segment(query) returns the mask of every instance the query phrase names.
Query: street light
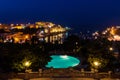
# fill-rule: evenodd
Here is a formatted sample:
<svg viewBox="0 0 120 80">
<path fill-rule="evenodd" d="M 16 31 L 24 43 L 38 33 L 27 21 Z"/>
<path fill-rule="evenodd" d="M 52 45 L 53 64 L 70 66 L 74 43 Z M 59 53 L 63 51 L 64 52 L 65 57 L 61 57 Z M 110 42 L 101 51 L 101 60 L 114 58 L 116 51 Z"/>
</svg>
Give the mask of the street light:
<svg viewBox="0 0 120 80">
<path fill-rule="evenodd" d="M 111 47 L 108 49 L 111 51 L 113 51 L 113 48 Z"/>
<path fill-rule="evenodd" d="M 25 72 L 27 72 L 28 67 L 32 64 L 31 63 L 30 61 L 25 61 L 24 64 L 25 68 Z"/>
<path fill-rule="evenodd" d="M 97 61 L 94 61 L 94 65 L 97 67 L 101 64 Z"/>
<path fill-rule="evenodd" d="M 98 72 L 98 68 L 100 67 L 101 63 L 100 62 L 96 60 L 96 61 L 93 62 L 95 74 L 95 79 L 100 80 Z"/>
<path fill-rule="evenodd" d="M 98 61 L 94 61 L 93 63 L 95 70 L 95 72 L 97 72 L 100 65 L 100 62 Z"/>
<path fill-rule="evenodd" d="M 30 66 L 30 62 L 28 61 L 25 62 L 25 67 L 29 67 Z"/>
</svg>

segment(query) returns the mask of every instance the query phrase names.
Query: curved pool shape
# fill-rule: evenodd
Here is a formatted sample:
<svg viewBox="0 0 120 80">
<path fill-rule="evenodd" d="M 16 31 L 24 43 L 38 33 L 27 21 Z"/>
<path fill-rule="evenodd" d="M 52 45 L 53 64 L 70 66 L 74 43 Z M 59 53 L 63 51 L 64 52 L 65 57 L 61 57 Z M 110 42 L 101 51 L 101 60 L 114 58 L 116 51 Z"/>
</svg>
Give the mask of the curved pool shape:
<svg viewBox="0 0 120 80">
<path fill-rule="evenodd" d="M 67 68 L 77 66 L 80 62 L 80 60 L 74 57 L 65 55 L 51 55 L 53 56 L 49 56 L 53 59 L 49 62 L 48 63 L 46 66 L 48 68 L 52 68 L 50 67 L 57 68 Z"/>
</svg>

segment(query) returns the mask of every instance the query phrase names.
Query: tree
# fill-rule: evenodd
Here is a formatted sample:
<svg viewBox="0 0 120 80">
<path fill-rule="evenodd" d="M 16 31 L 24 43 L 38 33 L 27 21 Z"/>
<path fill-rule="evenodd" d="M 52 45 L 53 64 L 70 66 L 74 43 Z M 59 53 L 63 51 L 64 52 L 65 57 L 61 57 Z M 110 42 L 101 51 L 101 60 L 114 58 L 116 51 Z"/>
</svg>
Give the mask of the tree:
<svg viewBox="0 0 120 80">
<path fill-rule="evenodd" d="M 99 55 L 89 55 L 88 61 L 90 64 L 91 68 L 98 69 L 104 68 L 107 64 L 108 62 L 108 60 Z"/>
<path fill-rule="evenodd" d="M 64 45 L 64 49 L 68 51 L 78 50 L 76 49 L 79 47 L 80 39 L 79 37 L 75 35 L 70 35 L 72 36 L 68 36 L 65 40 L 63 44 Z"/>
<path fill-rule="evenodd" d="M 31 65 L 37 60 L 36 56 L 31 52 L 28 50 L 23 50 L 17 54 L 13 56 L 12 62 L 13 64 L 12 65 L 12 69 L 16 71 L 21 71 L 25 70 L 26 66 L 24 65 L 26 61 L 29 61 Z M 31 66 L 28 67 L 31 68 Z"/>
</svg>

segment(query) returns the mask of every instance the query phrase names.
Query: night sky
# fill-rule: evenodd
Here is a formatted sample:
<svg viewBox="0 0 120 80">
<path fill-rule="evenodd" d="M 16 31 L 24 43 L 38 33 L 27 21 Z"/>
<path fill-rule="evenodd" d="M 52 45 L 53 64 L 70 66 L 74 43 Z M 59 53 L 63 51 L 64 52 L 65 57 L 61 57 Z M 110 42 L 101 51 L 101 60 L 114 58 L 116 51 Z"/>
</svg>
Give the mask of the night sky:
<svg viewBox="0 0 120 80">
<path fill-rule="evenodd" d="M 30 22 L 33 23 L 37 21 L 45 21 L 52 22 L 58 24 L 62 24 L 60 25 L 67 26 L 72 27 L 72 28 L 81 30 L 84 29 L 84 30 L 89 29 L 93 29 L 95 30 L 100 29 L 113 25 L 120 25 L 120 0 L 1 0 L 0 3 L 0 22 L 3 23 L 26 23 Z"/>
</svg>

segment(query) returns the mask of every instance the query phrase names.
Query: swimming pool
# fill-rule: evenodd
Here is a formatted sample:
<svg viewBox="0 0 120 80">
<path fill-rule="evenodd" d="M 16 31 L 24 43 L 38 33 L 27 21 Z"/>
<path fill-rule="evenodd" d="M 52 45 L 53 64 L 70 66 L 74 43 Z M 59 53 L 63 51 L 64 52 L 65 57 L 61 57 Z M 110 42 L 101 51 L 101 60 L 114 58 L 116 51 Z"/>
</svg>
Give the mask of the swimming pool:
<svg viewBox="0 0 120 80">
<path fill-rule="evenodd" d="M 77 66 L 80 62 L 80 60 L 74 57 L 65 55 L 51 55 L 53 56 L 49 56 L 53 59 L 49 62 L 48 63 L 46 66 L 48 68 L 52 68 L 50 67 L 57 68 L 67 68 Z"/>
</svg>

